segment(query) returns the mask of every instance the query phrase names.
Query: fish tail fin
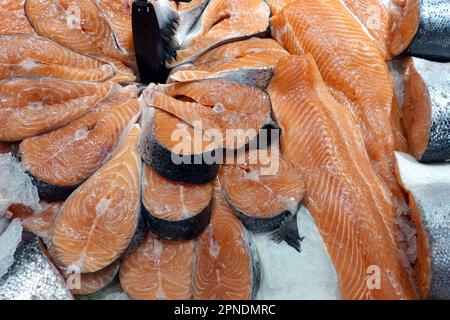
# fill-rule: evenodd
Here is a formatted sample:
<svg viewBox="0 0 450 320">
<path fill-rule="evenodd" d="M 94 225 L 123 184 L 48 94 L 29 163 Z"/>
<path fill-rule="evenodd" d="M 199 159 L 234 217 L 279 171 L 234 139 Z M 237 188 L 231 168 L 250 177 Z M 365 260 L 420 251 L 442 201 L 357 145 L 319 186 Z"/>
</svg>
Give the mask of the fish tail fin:
<svg viewBox="0 0 450 320">
<path fill-rule="evenodd" d="M 282 243 L 280 242 L 285 241 L 289 246 L 293 247 L 296 251 L 301 252 L 301 243 L 304 239 L 304 237 L 300 237 L 297 224 L 297 214 L 291 215 L 287 217 L 285 221 L 281 224 L 280 228 L 276 230 L 270 235 L 270 239 L 277 243 Z"/>
<path fill-rule="evenodd" d="M 153 4 L 158 20 L 161 32 L 161 36 L 163 40 L 164 54 L 166 62 L 172 62 L 176 57 L 176 52 L 179 47 L 177 43 L 174 39 L 174 37 L 180 22 L 180 17 L 178 13 L 171 8 L 167 0 L 158 0 Z"/>
</svg>

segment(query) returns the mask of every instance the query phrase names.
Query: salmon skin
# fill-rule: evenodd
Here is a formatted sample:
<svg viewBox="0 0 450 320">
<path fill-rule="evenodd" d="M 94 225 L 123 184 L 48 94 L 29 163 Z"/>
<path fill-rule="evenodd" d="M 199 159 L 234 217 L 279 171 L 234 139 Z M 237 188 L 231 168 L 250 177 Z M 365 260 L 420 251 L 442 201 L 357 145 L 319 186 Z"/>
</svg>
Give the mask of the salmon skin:
<svg viewBox="0 0 450 320">
<path fill-rule="evenodd" d="M 219 173 L 219 179 L 224 198 L 247 229 L 259 233 L 270 232 L 279 229 L 273 236 L 279 241 L 283 240 L 300 252 L 300 238 L 298 233 L 296 216 L 305 192 L 305 186 L 300 173 L 290 162 L 280 157 L 277 151 L 268 152 L 260 151 L 250 151 L 241 158 L 237 158 L 235 163 L 221 166 Z"/>
<path fill-rule="evenodd" d="M 172 68 L 181 64 L 191 62 L 200 55 L 222 44 L 265 34 L 268 30 L 269 24 L 270 9 L 265 1 L 261 0 L 243 0 L 239 1 L 229 0 L 210 0 L 208 4 L 195 24 L 187 34 L 180 48 L 176 52 L 176 58 L 167 61 L 168 66 Z"/>
<path fill-rule="evenodd" d="M 276 41 L 269 39 L 252 38 L 247 40 L 239 41 L 223 45 L 210 51 L 197 59 L 191 64 L 186 64 L 174 69 L 169 76 L 168 82 L 186 82 L 203 80 L 208 79 L 219 79 L 256 86 L 262 89 L 266 88 L 273 75 L 274 68 L 280 57 L 290 55 Z"/>
<path fill-rule="evenodd" d="M 274 77 L 268 89 L 273 104 L 274 112 L 283 130 L 281 138 L 281 154 L 295 165 L 301 171 L 306 183 L 305 203 L 314 219 L 337 271 L 340 284 L 340 294 L 343 299 L 413 299 L 417 298 L 408 270 L 408 261 L 405 262 L 396 242 L 397 226 L 394 213 L 395 209 L 390 200 L 381 181 L 373 170 L 366 150 L 362 133 L 353 110 L 337 102 L 330 93 L 319 72 L 318 67 L 311 55 L 282 58 L 276 68 Z M 367 278 L 373 266 L 378 266 L 380 284 L 376 285 Z M 301 150 L 310 150 L 302 154 Z"/>
<path fill-rule="evenodd" d="M 297 54 L 311 53 L 317 63 L 325 82 L 330 88 L 334 97 L 341 103 L 354 110 L 358 118 L 358 123 L 364 135 L 366 148 L 374 168 L 379 177 L 384 181 L 388 190 L 392 195 L 392 201 L 397 204 L 397 214 L 401 215 L 408 209 L 403 192 L 398 183 L 395 174 L 395 161 L 393 152 L 400 143 L 396 138 L 403 136 L 398 127 L 392 127 L 392 113 L 393 93 L 392 80 L 385 61 L 378 48 L 363 29 L 361 25 L 351 12 L 347 10 L 340 0 L 299 0 L 289 4 L 276 16 L 271 21 L 272 34 L 290 53 Z"/>
<path fill-rule="evenodd" d="M 212 191 L 212 184 L 210 183 L 196 185 L 179 183 L 168 179 L 160 175 L 152 168 L 148 166 L 144 166 L 144 171 L 142 179 L 142 204 L 143 214 L 148 220 L 148 226 L 150 231 L 161 239 L 177 241 L 195 239 L 207 226 L 210 220 Z"/>
<path fill-rule="evenodd" d="M 404 125 L 407 131 L 411 154 L 417 158 L 420 162 L 437 162 L 450 160 L 450 98 L 448 95 L 448 89 L 450 86 L 450 63 L 444 63 L 432 62 L 418 58 L 412 57 L 405 60 L 404 71 L 405 94 L 404 111 Z"/>
<path fill-rule="evenodd" d="M 103 83 L 79 82 L 48 78 L 33 77 L 29 78 L 5 79 L 0 81 L 0 94 L 1 98 L 0 105 L 0 141 L 16 142 L 29 138 L 60 128 L 91 110 L 104 98 L 110 93 L 113 87 L 113 83 Z"/>
<path fill-rule="evenodd" d="M 194 242 L 190 241 L 172 242 L 174 241 L 161 240 L 149 233 L 141 246 L 130 256 L 121 263 L 120 274 L 120 282 L 122 287 L 129 297 L 133 299 L 146 300 L 186 300 L 192 298 L 192 277 L 194 246 Z"/>
<path fill-rule="evenodd" d="M 48 201 L 54 201 L 65 200 L 70 194 L 75 189 L 102 165 L 109 157 L 120 141 L 126 129 L 136 121 L 140 113 L 140 108 L 137 98 L 137 89 L 134 85 L 123 88 L 114 83 L 111 94 L 91 111 L 67 125 L 57 130 L 35 137 L 24 140 L 20 145 L 20 155 L 22 163 L 27 167 L 29 173 L 38 189 L 41 199 Z"/>
<path fill-rule="evenodd" d="M 45 247 L 41 241 L 35 238 L 28 243 L 23 244 L 18 248 L 14 256 L 15 262 L 4 276 L 0 278 L 0 300 L 73 300 L 73 296 L 67 288 L 66 284 L 56 268 L 48 258 Z"/>
<path fill-rule="evenodd" d="M 406 50 L 408 54 L 433 60 L 446 61 L 450 61 L 450 13 L 449 15 L 450 6 L 449 2 L 445 0 L 407 0 L 403 12 L 397 27 L 393 34 L 393 53 L 397 55 Z"/>
<path fill-rule="evenodd" d="M 164 83 L 167 77 L 168 72 L 165 66 L 166 54 L 167 56 L 166 50 L 163 45 L 163 41 L 155 10 L 153 6 L 146 1 L 134 1 L 132 7 L 132 14 L 133 36 L 134 45 L 138 69 L 140 82 L 148 84 L 149 83 Z"/>
<path fill-rule="evenodd" d="M 446 300 L 450 299 L 450 222 L 448 218 L 450 193 L 448 187 L 450 183 L 450 164 L 421 164 L 412 157 L 404 153 L 396 152 L 397 166 L 397 172 L 400 182 L 409 195 L 412 214 L 417 230 L 417 259 L 415 267 L 418 280 L 418 286 L 423 299 L 441 299 Z"/>
<path fill-rule="evenodd" d="M 112 66 L 90 57 L 77 53 L 57 44 L 46 38 L 32 35 L 15 35 L 8 35 L 0 36 L 0 46 L 2 49 L 0 52 L 0 79 L 33 76 L 39 76 L 81 81 L 103 81 L 109 79 L 115 74 Z"/>
<path fill-rule="evenodd" d="M 52 235 L 52 245 L 57 258 L 63 265 L 77 267 L 81 273 L 89 273 L 96 272 L 106 267 L 122 256 L 133 241 L 134 236 L 139 229 L 140 213 L 140 194 L 141 162 L 139 155 L 138 146 L 140 127 L 136 124 L 129 132 L 120 146 L 115 150 L 110 160 L 85 182 L 68 198 L 56 220 Z"/>
<path fill-rule="evenodd" d="M 214 188 L 211 222 L 207 229 L 200 236 L 195 245 L 193 273 L 193 298 L 197 300 L 245 300 L 254 299 L 258 290 L 261 278 L 261 272 L 259 256 L 256 248 L 252 243 L 249 234 L 240 222 L 231 211 L 224 199 L 217 179 Z"/>
<path fill-rule="evenodd" d="M 192 184 L 200 184 L 210 182 L 217 176 L 219 165 L 213 161 L 205 161 L 205 159 L 214 159 L 215 155 L 215 146 L 211 147 L 211 141 L 201 140 L 195 143 L 194 129 L 169 113 L 156 109 L 147 107 L 145 103 L 142 108 L 141 126 L 142 124 L 141 153 L 142 158 L 146 164 L 154 169 L 161 175 L 172 180 Z M 183 154 L 179 153 L 184 150 Z M 179 140 L 181 135 L 181 143 Z"/>
</svg>

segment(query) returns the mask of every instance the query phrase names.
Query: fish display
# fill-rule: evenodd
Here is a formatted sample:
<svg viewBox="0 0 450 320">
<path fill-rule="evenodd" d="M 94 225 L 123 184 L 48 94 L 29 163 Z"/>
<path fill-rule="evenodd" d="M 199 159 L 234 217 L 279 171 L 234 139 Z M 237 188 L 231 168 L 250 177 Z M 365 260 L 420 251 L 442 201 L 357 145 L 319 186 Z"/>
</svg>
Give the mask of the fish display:
<svg viewBox="0 0 450 320">
<path fill-rule="evenodd" d="M 24 10 L 24 5 L 26 0 L 2 0 L 0 3 L 0 35 L 11 34 L 35 34 L 34 30 L 29 23 Z"/>
<path fill-rule="evenodd" d="M 443 0 L 0 0 L 0 300 L 18 299 L 145 300 L 219 300 L 310 299 L 379 300 L 450 299 L 450 226 L 448 221 L 450 173 L 449 64 L 449 2 Z"/>
<path fill-rule="evenodd" d="M 398 55 L 405 51 L 416 56 L 432 59 L 450 61 L 450 30 L 449 15 L 450 6 L 449 2 L 445 0 L 407 0 L 402 10 L 401 16 L 392 36 L 392 51 L 394 55 Z"/>
<path fill-rule="evenodd" d="M 184 65 L 174 69 L 167 80 L 170 82 L 188 82 L 209 79 L 218 79 L 232 81 L 257 86 L 265 90 L 273 75 L 273 70 L 280 57 L 290 55 L 276 41 L 269 39 L 251 38 L 251 39 L 234 42 L 223 45 L 206 53 L 198 58 L 191 64 Z"/>
<path fill-rule="evenodd" d="M 13 34 L 15 35 L 4 35 L 0 36 L 0 79 L 23 77 L 36 77 L 38 76 L 80 81 L 103 81 L 109 79 L 115 74 L 112 66 L 90 57 L 74 52 L 47 39 L 39 36 Z"/>
<path fill-rule="evenodd" d="M 305 186 L 300 171 L 288 161 L 280 156 L 274 151 L 268 153 L 253 150 L 236 160 L 233 164 L 220 166 L 219 179 L 224 197 L 246 228 L 255 232 L 270 232 L 278 229 L 280 240 L 284 240 L 300 251 L 300 240 L 296 226 L 297 222 L 292 216 L 296 216 L 305 192 Z M 257 194 L 258 198 L 253 197 Z"/>
<path fill-rule="evenodd" d="M 219 184 L 216 179 L 214 190 L 212 206 L 211 222 L 207 229 L 200 236 L 195 245 L 193 273 L 193 298 L 203 300 L 247 300 L 255 297 L 259 287 L 261 277 L 259 256 L 251 241 L 250 235 L 232 212 L 223 198 Z"/>
<path fill-rule="evenodd" d="M 450 223 L 448 218 L 449 204 L 450 166 L 449 164 L 422 164 L 418 162 L 411 156 L 404 153 L 396 152 L 397 166 L 397 173 L 403 188 L 408 192 L 412 213 L 417 229 L 417 257 L 416 270 L 418 281 L 418 285 L 422 298 L 433 299 L 450 299 Z"/>
<path fill-rule="evenodd" d="M 107 96 L 112 87 L 112 83 L 97 83 L 71 81 L 48 78 L 33 77 L 29 78 L 5 79 L 0 81 L 0 94 L 2 98 L 0 102 L 0 141 L 12 142 L 19 141 L 45 133 L 61 127 L 76 119 L 94 108 L 101 100 Z"/>
<path fill-rule="evenodd" d="M 57 258 L 65 266 L 77 266 L 82 273 L 89 273 L 98 271 L 108 266 L 121 256 L 130 244 L 136 232 L 139 228 L 140 208 L 140 193 L 141 162 L 138 147 L 140 127 L 136 124 L 129 132 L 123 142 L 115 151 L 108 162 L 97 171 L 70 196 L 64 204 L 55 222 L 52 238 L 52 245 Z"/>
<path fill-rule="evenodd" d="M 127 295 L 134 299 L 145 300 L 184 300 L 192 298 L 192 282 L 193 270 L 194 242 L 190 241 L 181 241 L 174 242 L 165 240 L 161 240 L 149 233 L 143 243 L 135 252 L 122 262 L 120 272 L 120 283 Z"/>
<path fill-rule="evenodd" d="M 200 55 L 211 49 L 227 42 L 244 39 L 263 34 L 269 29 L 269 23 L 270 9 L 266 2 L 262 0 L 244 0 L 240 1 L 226 0 L 210 0 L 203 12 L 195 24 L 187 34 L 180 48 L 176 52 L 176 57 L 172 61 L 168 61 L 169 66 L 172 67 L 195 60 Z"/>
<path fill-rule="evenodd" d="M 89 0 L 27 0 L 25 4 L 25 10 L 28 20 L 36 32 L 40 35 L 48 38 L 68 48 L 80 53 L 98 58 L 112 63 L 120 70 L 131 73 L 125 66 L 133 67 L 135 63 L 135 59 L 132 53 L 124 51 L 118 44 L 126 42 L 126 37 L 123 36 L 122 28 L 123 20 L 119 17 L 123 16 L 117 8 L 112 5 L 107 6 L 107 11 L 110 15 L 105 15 L 95 1 Z M 119 31 L 120 38 L 115 34 L 114 29 Z M 114 28 L 109 23 L 112 19 L 114 22 Z M 131 25 L 128 30 L 131 32 Z M 124 41 L 116 40 L 123 39 Z"/>
<path fill-rule="evenodd" d="M 419 161 L 426 162 L 439 162 L 450 160 L 450 98 L 447 91 L 450 86 L 450 63 L 444 63 L 432 62 L 418 58 L 412 57 L 405 60 L 404 71 L 405 94 L 404 111 L 404 125 L 407 132 L 410 150 L 411 154 L 416 157 Z"/>
<path fill-rule="evenodd" d="M 22 163 L 27 167 L 29 173 L 34 179 L 41 198 L 47 201 L 65 200 L 75 188 L 97 170 L 111 154 L 120 141 L 126 129 L 136 121 L 140 113 L 140 106 L 136 96 L 137 88 L 132 85 L 122 89 L 115 83 L 112 94 L 97 105 L 93 110 L 60 129 L 38 136 L 24 140 L 20 145 L 20 154 Z"/>
<path fill-rule="evenodd" d="M 148 166 L 144 166 L 144 171 L 142 179 L 142 195 L 143 213 L 149 222 L 148 225 L 150 231 L 154 234 L 163 239 L 172 240 L 191 240 L 196 238 L 207 226 L 210 220 L 212 193 L 213 188 L 211 183 L 199 184 L 185 184 L 170 180 L 160 175 L 152 168 Z"/>
<path fill-rule="evenodd" d="M 312 0 L 299 0 L 287 5 L 280 14 L 272 18 L 271 23 L 273 37 L 279 41 L 288 51 L 294 54 L 310 53 L 317 62 L 321 74 L 325 82 L 330 88 L 335 98 L 341 103 L 353 109 L 358 118 L 358 123 L 362 130 L 367 151 L 377 174 L 381 177 L 392 194 L 393 200 L 397 205 L 399 215 L 407 209 L 403 193 L 397 181 L 395 174 L 395 161 L 393 152 L 399 143 L 394 137 L 401 136 L 401 132 L 394 132 L 391 119 L 393 98 L 393 92 L 392 81 L 386 63 L 377 46 L 363 30 L 361 25 L 339 0 L 316 1 Z"/>
<path fill-rule="evenodd" d="M 336 101 L 329 92 L 311 55 L 282 58 L 276 68 L 275 75 L 268 89 L 273 105 L 274 112 L 283 131 L 281 138 L 281 151 L 283 156 L 299 168 L 304 176 L 307 187 L 305 202 L 313 217 L 322 236 L 340 279 L 340 294 L 343 299 L 412 299 L 417 297 L 405 265 L 400 256 L 395 237 L 397 230 L 393 212 L 395 209 L 389 199 L 382 183 L 372 168 L 365 147 L 363 135 L 357 123 L 355 112 Z M 367 279 L 371 266 L 378 266 L 380 285 L 377 290 Z M 306 154 L 300 150 L 309 150 Z M 370 246 L 363 245 L 370 242 Z"/>
<path fill-rule="evenodd" d="M 0 278 L 0 300 L 73 300 L 73 297 L 57 269 L 48 258 L 45 247 L 40 240 L 35 239 L 28 243 L 21 245 L 17 250 L 15 254 L 15 262 L 5 275 Z"/>
</svg>

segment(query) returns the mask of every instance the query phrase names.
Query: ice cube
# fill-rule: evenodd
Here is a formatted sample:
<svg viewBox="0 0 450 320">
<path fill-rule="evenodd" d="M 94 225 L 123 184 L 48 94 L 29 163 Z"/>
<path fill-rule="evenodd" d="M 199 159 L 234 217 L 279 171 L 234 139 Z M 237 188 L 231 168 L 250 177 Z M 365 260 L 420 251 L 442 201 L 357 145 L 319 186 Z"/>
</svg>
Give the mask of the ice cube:
<svg viewBox="0 0 450 320">
<path fill-rule="evenodd" d="M 11 204 L 21 204 L 34 210 L 39 210 L 39 200 L 38 193 L 36 188 L 22 166 L 11 153 L 0 155 L 0 218 L 4 217 Z"/>
</svg>

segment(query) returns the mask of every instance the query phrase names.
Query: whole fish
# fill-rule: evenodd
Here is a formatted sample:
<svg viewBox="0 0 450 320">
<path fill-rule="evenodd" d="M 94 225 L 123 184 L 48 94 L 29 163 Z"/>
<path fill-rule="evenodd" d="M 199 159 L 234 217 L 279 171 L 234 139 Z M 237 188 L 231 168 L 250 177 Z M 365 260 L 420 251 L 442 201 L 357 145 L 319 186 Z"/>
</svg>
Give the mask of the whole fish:
<svg viewBox="0 0 450 320">
<path fill-rule="evenodd" d="M 406 48 L 409 54 L 435 60 L 450 60 L 450 1 L 446 0 L 408 0 L 403 10 L 402 16 L 393 34 L 392 49 L 392 53 L 395 55 L 401 54 Z"/>
<path fill-rule="evenodd" d="M 447 92 L 450 87 L 450 63 L 444 63 L 432 62 L 418 58 L 409 58 L 405 61 L 404 74 L 405 91 L 404 104 L 404 124 L 408 137 L 411 154 L 417 158 L 420 162 L 437 162 L 450 160 L 450 97 Z"/>
<path fill-rule="evenodd" d="M 417 234 L 411 233 L 412 239 L 417 238 L 417 246 L 416 251 L 417 259 L 415 265 L 418 285 L 422 298 L 437 299 L 450 299 L 450 221 L 449 217 L 450 205 L 450 164 L 421 164 L 412 157 L 404 153 L 396 152 L 397 166 L 397 173 L 404 190 L 408 192 L 412 211 L 412 217 L 415 223 Z"/>
<path fill-rule="evenodd" d="M 6 274 L 0 280 L 0 300 L 73 300 L 73 297 L 66 285 L 62 277 L 56 268 L 47 257 L 44 246 L 41 241 L 36 238 L 27 243 L 19 247 L 14 255 L 15 261 Z"/>
</svg>

